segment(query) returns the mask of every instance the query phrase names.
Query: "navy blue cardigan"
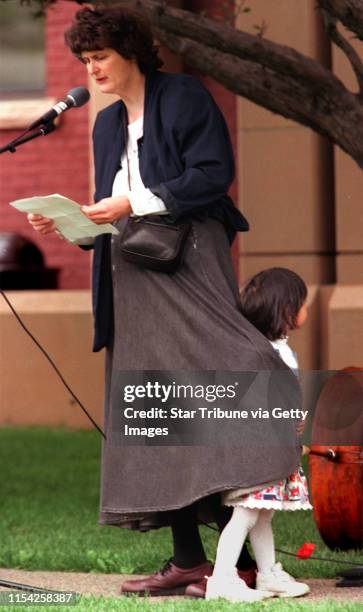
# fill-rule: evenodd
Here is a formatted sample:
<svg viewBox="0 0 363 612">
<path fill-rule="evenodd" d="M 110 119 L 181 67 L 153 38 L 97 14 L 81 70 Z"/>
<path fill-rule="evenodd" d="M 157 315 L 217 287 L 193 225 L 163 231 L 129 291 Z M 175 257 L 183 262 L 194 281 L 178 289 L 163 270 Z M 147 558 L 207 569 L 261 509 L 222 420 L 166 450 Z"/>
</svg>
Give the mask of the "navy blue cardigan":
<svg viewBox="0 0 363 612">
<path fill-rule="evenodd" d="M 163 200 L 173 220 L 177 220 L 184 216 L 207 215 L 215 217 L 225 224 L 231 243 L 236 231 L 248 231 L 248 223 L 232 202 L 227 193 L 234 176 L 234 166 L 233 153 L 225 121 L 213 98 L 198 80 L 188 75 L 170 74 L 157 71 L 146 75 L 144 121 L 144 137 L 138 141 L 140 174 L 144 185 Z M 93 133 L 96 190 L 95 202 L 111 195 L 114 178 L 119 168 L 124 145 L 122 122 L 126 116 L 125 105 L 119 101 L 102 110 L 97 117 Z M 93 267 L 93 304 L 95 323 L 94 351 L 98 351 L 109 343 L 112 336 L 113 317 L 110 248 L 110 235 L 103 235 L 95 238 Z"/>
</svg>

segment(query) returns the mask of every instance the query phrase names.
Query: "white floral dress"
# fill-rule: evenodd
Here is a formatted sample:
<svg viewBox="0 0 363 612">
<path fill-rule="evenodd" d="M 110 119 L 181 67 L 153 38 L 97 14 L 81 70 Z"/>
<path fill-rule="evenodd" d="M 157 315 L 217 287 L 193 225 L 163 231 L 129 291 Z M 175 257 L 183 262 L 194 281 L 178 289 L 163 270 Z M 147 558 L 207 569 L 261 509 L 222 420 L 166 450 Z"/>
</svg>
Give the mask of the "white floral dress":
<svg viewBox="0 0 363 612">
<path fill-rule="evenodd" d="M 276 483 L 269 483 L 263 489 L 257 490 L 249 490 L 243 489 L 224 492 L 223 503 L 228 506 L 242 506 L 248 508 L 261 508 L 279 510 L 306 510 L 312 508 L 309 499 L 309 495 L 307 481 L 302 467 L 299 466 L 296 471 L 287 477 Z M 298 369 L 298 364 L 296 355 L 289 346 L 287 342 L 289 338 L 285 337 L 271 342 L 272 346 L 279 352 L 280 356 L 287 365 L 297 374 Z"/>
</svg>

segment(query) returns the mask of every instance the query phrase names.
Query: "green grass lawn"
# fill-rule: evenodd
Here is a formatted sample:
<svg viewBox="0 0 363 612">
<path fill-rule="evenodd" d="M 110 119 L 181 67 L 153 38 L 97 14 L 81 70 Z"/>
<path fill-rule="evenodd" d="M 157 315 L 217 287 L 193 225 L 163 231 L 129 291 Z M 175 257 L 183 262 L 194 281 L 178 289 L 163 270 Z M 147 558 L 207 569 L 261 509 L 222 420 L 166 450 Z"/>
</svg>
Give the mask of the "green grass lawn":
<svg viewBox="0 0 363 612">
<path fill-rule="evenodd" d="M 99 612 L 116 612 L 120 610 L 124 612 L 204 612 L 230 612 L 238 610 L 245 612 L 350 612 L 360 612 L 362 608 L 361 604 L 352 602 L 339 602 L 332 600 L 311 603 L 305 601 L 274 599 L 254 604 L 233 604 L 221 600 L 209 602 L 202 600 L 169 600 L 162 603 L 153 603 L 144 598 L 116 598 L 94 597 L 82 597 L 76 605 L 72 606 L 33 606 L 21 606 L 22 612 L 63 612 L 88 612 L 92 610 Z M 13 609 L 7 606 L 6 611 Z"/>
<path fill-rule="evenodd" d="M 16 429 L 2 427 L 0 434 L 1 493 L 0 500 L 0 566 L 36 570 L 53 570 L 116 573 L 148 573 L 156 570 L 171 554 L 171 541 L 169 529 L 163 529 L 143 534 L 97 524 L 99 499 L 100 435 L 93 431 L 74 431 L 39 428 Z M 323 543 L 315 526 L 311 512 L 296 511 L 292 513 L 280 512 L 274 517 L 274 528 L 277 547 L 295 552 L 304 541 L 317 543 L 316 555 L 342 560 L 362 561 L 361 551 L 332 552 Z M 301 561 L 281 554 L 277 554 L 286 569 L 297 577 L 333 577 L 340 565 L 309 560 Z M 214 559 L 217 534 L 206 527 L 201 527 L 208 557 Z M 131 601 L 129 610 L 136 609 L 140 603 Z"/>
</svg>

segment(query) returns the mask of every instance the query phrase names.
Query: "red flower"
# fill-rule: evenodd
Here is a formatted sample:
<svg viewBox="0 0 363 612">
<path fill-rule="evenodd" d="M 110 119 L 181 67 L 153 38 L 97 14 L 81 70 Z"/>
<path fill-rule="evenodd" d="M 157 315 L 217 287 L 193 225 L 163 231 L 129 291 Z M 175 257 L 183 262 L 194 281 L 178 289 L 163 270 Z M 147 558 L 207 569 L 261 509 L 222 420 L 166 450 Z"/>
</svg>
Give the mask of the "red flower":
<svg viewBox="0 0 363 612">
<path fill-rule="evenodd" d="M 314 551 L 315 547 L 315 544 L 311 543 L 305 542 L 299 549 L 296 554 L 296 557 L 300 559 L 306 559 L 310 558 L 310 557 Z"/>
</svg>

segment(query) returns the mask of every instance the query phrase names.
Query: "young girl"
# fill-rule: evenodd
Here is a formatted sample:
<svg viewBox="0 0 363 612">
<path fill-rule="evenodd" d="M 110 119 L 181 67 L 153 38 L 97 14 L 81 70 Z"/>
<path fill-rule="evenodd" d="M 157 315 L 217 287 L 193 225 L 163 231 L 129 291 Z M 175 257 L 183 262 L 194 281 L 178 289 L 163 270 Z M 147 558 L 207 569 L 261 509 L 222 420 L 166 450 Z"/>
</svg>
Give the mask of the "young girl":
<svg viewBox="0 0 363 612">
<path fill-rule="evenodd" d="M 283 480 L 260 490 L 242 490 L 226 491 L 223 500 L 225 505 L 233 507 L 233 515 L 220 536 L 213 575 L 207 581 L 206 599 L 215 599 L 222 596 L 231 601 L 256 601 L 270 596 L 289 597 L 297 597 L 309 592 L 308 585 L 298 582 L 281 568 L 281 564 L 275 561 L 274 541 L 271 521 L 275 510 L 310 509 L 307 485 L 303 471 L 300 466 L 295 472 Z M 303 325 L 307 317 L 307 309 L 306 304 L 307 290 L 305 283 L 296 273 L 284 268 L 272 268 L 261 272 L 252 278 L 244 288 L 241 295 L 242 312 L 247 319 L 268 338 L 283 360 L 296 374 L 298 366 L 296 356 L 288 344 L 288 334 Z M 254 553 L 258 569 L 256 583 L 256 590 L 251 589 L 237 576 L 236 561 L 248 534 Z"/>
</svg>

